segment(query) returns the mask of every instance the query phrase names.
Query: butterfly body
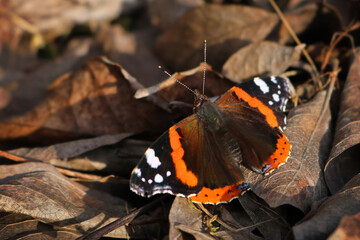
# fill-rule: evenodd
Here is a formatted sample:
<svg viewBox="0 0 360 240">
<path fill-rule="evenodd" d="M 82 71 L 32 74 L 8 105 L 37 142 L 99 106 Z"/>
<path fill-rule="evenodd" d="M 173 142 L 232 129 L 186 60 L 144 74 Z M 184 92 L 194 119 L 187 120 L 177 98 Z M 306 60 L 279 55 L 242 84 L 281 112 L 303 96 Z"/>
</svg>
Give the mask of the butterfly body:
<svg viewBox="0 0 360 240">
<path fill-rule="evenodd" d="M 197 92 L 194 107 L 194 114 L 184 119 L 173 126 L 156 140 L 148 150 L 133 171 L 130 182 L 130 188 L 139 195 L 146 196 L 151 196 L 158 193 L 168 193 L 180 196 L 188 197 L 195 202 L 215 204 L 228 202 L 250 189 L 239 168 L 240 163 L 257 172 L 266 175 L 286 162 L 290 154 L 291 145 L 282 130 L 286 120 L 283 112 L 290 94 L 286 80 L 278 77 L 272 77 L 263 79 L 258 79 L 233 87 L 212 103 L 207 97 Z"/>
</svg>

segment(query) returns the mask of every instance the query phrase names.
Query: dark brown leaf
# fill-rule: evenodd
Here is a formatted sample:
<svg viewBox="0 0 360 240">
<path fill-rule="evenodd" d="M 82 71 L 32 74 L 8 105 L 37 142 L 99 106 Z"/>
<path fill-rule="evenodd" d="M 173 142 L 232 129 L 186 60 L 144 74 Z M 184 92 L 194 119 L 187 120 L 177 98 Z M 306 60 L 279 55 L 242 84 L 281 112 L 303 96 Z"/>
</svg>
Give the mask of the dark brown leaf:
<svg viewBox="0 0 360 240">
<path fill-rule="evenodd" d="M 360 171 L 360 162 L 358 159 L 360 151 L 360 73 L 360 51 L 358 51 L 349 71 L 348 75 L 341 97 L 340 107 L 333 146 L 329 159 L 324 170 L 326 182 L 331 193 L 334 194 L 348 181 Z"/>
<path fill-rule="evenodd" d="M 174 201 L 169 214 L 170 229 L 169 232 L 169 239 L 180 239 L 184 232 L 193 235 L 197 239 L 213 239 L 206 234 L 202 230 L 202 213 L 198 210 L 191 206 L 186 198 L 177 197 Z"/>
<path fill-rule="evenodd" d="M 179 85 L 173 78 L 169 78 L 156 85 L 152 86 L 148 88 L 138 89 L 135 94 L 135 98 L 141 98 L 150 96 L 152 100 L 160 106 L 164 104 L 158 98 L 159 96 L 161 100 L 165 100 L 166 103 L 164 108 L 168 108 L 167 103 L 174 101 L 180 101 L 185 102 L 191 104 L 191 109 L 194 99 L 194 94 L 184 87 Z M 232 87 L 234 83 L 225 78 L 220 74 L 215 71 L 207 64 L 206 75 L 205 94 L 209 97 L 219 96 Z M 187 86 L 191 89 L 196 89 L 202 91 L 203 78 L 204 70 L 204 66 L 205 65 L 201 64 L 197 67 L 184 72 L 174 73 L 172 76 Z M 156 93 L 156 96 L 151 96 L 149 95 Z"/>
<path fill-rule="evenodd" d="M 53 165 L 69 169 L 84 171 L 105 171 L 111 174 L 121 175 L 126 176 L 132 169 L 149 144 L 132 142 L 119 144 L 117 144 L 132 134 L 125 134 L 111 135 L 107 135 L 93 138 L 77 140 L 53 145 L 47 147 L 25 148 L 14 149 L 8 152 L 17 156 L 24 157 L 30 159 L 34 159 L 49 163 Z M 128 151 L 125 153 L 121 152 L 123 151 Z"/>
<path fill-rule="evenodd" d="M 222 69 L 222 73 L 228 78 L 235 82 L 240 83 L 244 79 L 265 74 L 270 75 L 281 75 L 287 68 L 300 59 L 301 50 L 303 49 L 305 45 L 301 45 L 296 47 L 288 47 L 274 42 L 264 41 L 249 44 L 248 46 L 242 48 L 235 53 L 227 60 Z"/>
<path fill-rule="evenodd" d="M 0 205 L 1 211 L 9 213 L 26 215 L 40 221 L 61 229 L 78 233 L 82 233 L 101 226 L 113 221 L 117 218 L 127 215 L 124 203 L 120 200 L 107 194 L 89 190 L 78 184 L 72 182 L 57 172 L 55 168 L 49 165 L 40 163 L 26 163 L 17 165 L 5 166 L 0 167 L 0 176 L 2 180 L 0 184 Z M 110 236 L 126 238 L 130 233 L 124 225 L 108 235 Z M 140 237 L 143 234 L 141 229 L 137 229 L 136 232 Z"/>
<path fill-rule="evenodd" d="M 204 0 L 147 0 L 147 5 L 151 21 L 154 26 L 159 26 L 163 29 L 166 29 L 170 27 L 172 23 L 180 17 L 191 8 L 204 4 Z"/>
<path fill-rule="evenodd" d="M 143 29 L 132 32 L 126 32 L 122 27 L 117 25 L 111 26 L 104 25 L 101 28 L 97 35 L 97 39 L 102 43 L 105 53 L 112 61 L 117 62 L 142 84 L 147 86 L 155 84 L 165 77 L 164 72 L 158 71 L 157 67 L 163 64 L 153 51 L 153 46 L 156 34 L 156 28 L 149 26 Z"/>
<path fill-rule="evenodd" d="M 336 228 L 342 217 L 346 215 L 352 215 L 356 214 L 360 212 L 360 174 L 358 174 L 343 187 L 339 192 L 323 201 L 322 203 L 315 203 L 311 211 L 307 214 L 302 222 L 293 227 L 295 238 L 299 240 L 318 239 L 326 239 Z"/>
<path fill-rule="evenodd" d="M 66 31 L 76 24 L 81 24 L 92 21 L 94 22 L 108 20 L 112 19 L 118 16 L 120 13 L 127 12 L 141 5 L 142 1 L 124 1 L 120 0 L 108 1 L 95 0 L 90 3 L 86 1 L 75 1 L 50 0 L 45 2 L 37 0 L 30 2 L 23 0 L 10 0 L 7 8 L 19 16 L 25 19 L 32 25 L 31 29 L 35 29 L 34 31 L 45 33 L 51 36 L 62 33 Z"/>
<path fill-rule="evenodd" d="M 145 100 L 137 100 L 132 97 L 136 89 L 142 86 L 119 65 L 110 61 L 106 57 L 89 60 L 80 70 L 72 74 L 66 74 L 56 80 L 48 89 L 47 96 L 42 102 L 32 110 L 26 114 L 2 119 L 0 123 L 0 139 L 9 141 L 11 139 L 29 139 L 32 143 L 37 142 L 45 142 L 48 144 L 62 140 L 77 138 L 83 136 L 112 134 L 128 132 L 139 132 L 153 128 L 162 130 L 167 124 L 166 123 L 171 116 Z M 148 116 L 156 114 L 157 118 L 149 118 Z"/>
<path fill-rule="evenodd" d="M 265 239 L 284 239 L 287 235 L 290 229 L 291 228 L 285 224 L 282 220 L 280 215 L 273 210 L 266 206 L 261 199 L 256 198 L 256 195 L 252 194 L 250 192 L 239 198 L 239 201 L 243 207 L 245 211 L 250 217 L 254 224 L 260 224 L 255 227 L 261 232 Z"/>
<path fill-rule="evenodd" d="M 300 0 L 291 0 L 288 4 L 286 13 L 285 17 L 292 29 L 297 35 L 303 33 L 309 26 L 314 20 L 319 10 L 319 4 L 315 2 L 308 2 Z M 285 24 L 282 23 L 279 30 L 279 43 L 284 44 L 290 42 L 291 44 L 294 40 Z"/>
<path fill-rule="evenodd" d="M 209 4 L 195 8 L 185 14 L 166 32 L 157 39 L 155 47 L 157 52 L 169 66 L 178 71 L 189 69 L 194 67 L 203 61 L 203 41 L 207 40 L 208 45 L 207 60 L 216 70 L 220 70 L 227 58 L 237 50 L 252 41 L 259 41 L 264 39 L 273 28 L 278 21 L 277 16 L 273 13 L 267 12 L 261 9 L 249 7 L 241 5 L 222 5 Z"/>
<path fill-rule="evenodd" d="M 292 145 L 291 151 L 291 155 L 286 164 L 265 177 L 244 168 L 246 174 L 246 178 L 249 182 L 251 187 L 256 194 L 262 198 L 272 207 L 277 207 L 284 204 L 289 204 L 299 209 L 305 213 L 310 209 L 312 203 L 327 196 L 328 194 L 324 179 L 322 172 L 322 168 L 328 156 L 328 149 L 331 143 L 330 126 L 331 117 L 329 108 L 326 102 L 327 93 L 324 91 L 317 93 L 316 97 L 307 103 L 299 106 L 292 111 L 286 128 L 285 133 Z"/>
<path fill-rule="evenodd" d="M 328 240 L 353 240 L 360 239 L 360 212 L 352 216 L 344 216 L 341 220 L 338 226 L 334 232 L 329 236 Z"/>
</svg>

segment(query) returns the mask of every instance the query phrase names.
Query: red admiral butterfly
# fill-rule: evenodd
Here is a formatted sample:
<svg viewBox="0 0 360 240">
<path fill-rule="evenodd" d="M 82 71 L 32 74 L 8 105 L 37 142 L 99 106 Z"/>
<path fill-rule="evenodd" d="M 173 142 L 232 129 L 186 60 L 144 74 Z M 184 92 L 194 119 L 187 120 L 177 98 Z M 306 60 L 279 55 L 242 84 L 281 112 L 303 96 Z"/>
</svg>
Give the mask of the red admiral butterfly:
<svg viewBox="0 0 360 240">
<path fill-rule="evenodd" d="M 195 91 L 194 114 L 184 119 L 173 126 L 156 140 L 153 145 L 149 147 L 131 175 L 130 186 L 131 190 L 140 195 L 149 197 L 159 193 L 168 193 L 179 196 L 187 197 L 196 202 L 214 204 L 228 202 L 246 192 L 249 188 L 239 168 L 240 163 L 258 173 L 267 174 L 286 162 L 290 154 L 291 145 L 281 128 L 287 123 L 284 113 L 290 94 L 288 82 L 284 78 L 271 76 L 267 78 L 257 78 L 234 87 L 218 98 L 215 102 L 211 102 L 206 96 Z"/>
</svg>

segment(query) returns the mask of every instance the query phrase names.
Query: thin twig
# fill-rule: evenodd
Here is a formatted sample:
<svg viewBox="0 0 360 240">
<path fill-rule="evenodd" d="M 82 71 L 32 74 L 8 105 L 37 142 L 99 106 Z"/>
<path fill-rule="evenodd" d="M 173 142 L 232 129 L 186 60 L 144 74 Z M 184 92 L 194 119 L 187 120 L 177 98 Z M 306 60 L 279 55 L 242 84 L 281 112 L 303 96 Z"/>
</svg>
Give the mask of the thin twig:
<svg viewBox="0 0 360 240">
<path fill-rule="evenodd" d="M 281 20 L 287 29 L 294 40 L 297 44 L 297 45 L 301 45 L 302 44 L 301 42 L 292 28 L 281 11 L 277 5 L 274 0 L 269 0 L 270 3 L 276 12 L 279 16 Z M 304 49 L 303 47 L 302 52 L 315 72 L 316 76 L 318 76 L 318 71 L 315 64 L 305 48 Z"/>
</svg>

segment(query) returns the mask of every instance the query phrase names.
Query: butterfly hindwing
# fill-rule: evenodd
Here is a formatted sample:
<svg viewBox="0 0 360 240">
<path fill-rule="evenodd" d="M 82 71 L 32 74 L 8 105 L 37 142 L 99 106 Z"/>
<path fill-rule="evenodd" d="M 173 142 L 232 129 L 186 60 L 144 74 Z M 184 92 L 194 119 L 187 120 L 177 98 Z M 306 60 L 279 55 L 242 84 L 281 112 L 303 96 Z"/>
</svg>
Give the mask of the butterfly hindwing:
<svg viewBox="0 0 360 240">
<path fill-rule="evenodd" d="M 288 140 L 281 130 L 281 126 L 285 124 L 285 116 L 283 112 L 285 110 L 286 104 L 290 96 L 289 88 L 285 79 L 278 77 L 270 77 L 262 79 L 255 79 L 232 88 L 220 97 L 215 103 L 220 105 L 224 115 L 228 120 L 231 131 L 236 132 L 236 138 L 241 149 L 244 165 L 257 172 L 266 174 L 274 170 L 287 161 L 290 153 L 290 144 Z M 273 93 L 276 89 L 280 92 L 274 100 Z"/>
</svg>

